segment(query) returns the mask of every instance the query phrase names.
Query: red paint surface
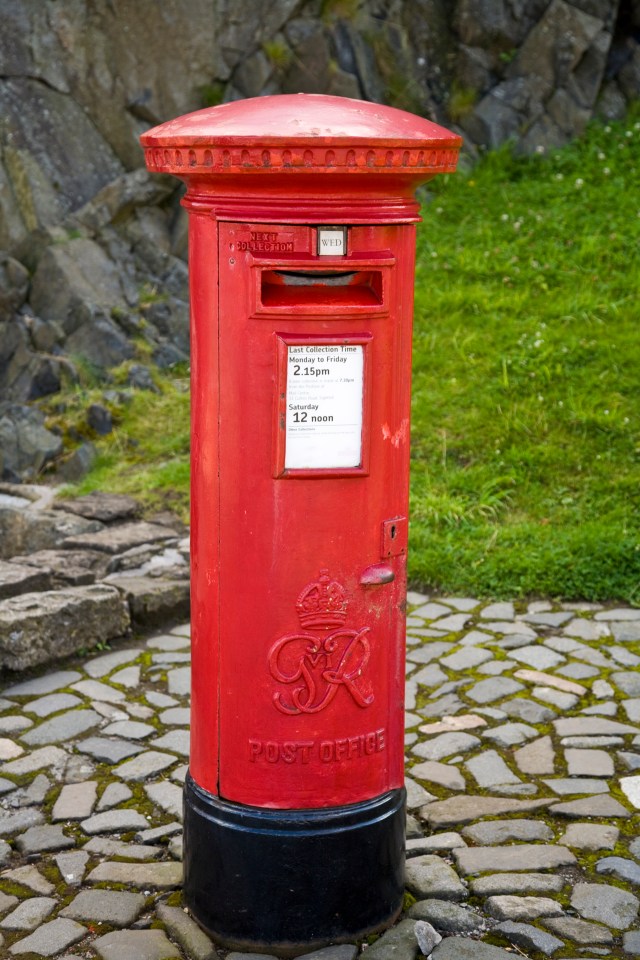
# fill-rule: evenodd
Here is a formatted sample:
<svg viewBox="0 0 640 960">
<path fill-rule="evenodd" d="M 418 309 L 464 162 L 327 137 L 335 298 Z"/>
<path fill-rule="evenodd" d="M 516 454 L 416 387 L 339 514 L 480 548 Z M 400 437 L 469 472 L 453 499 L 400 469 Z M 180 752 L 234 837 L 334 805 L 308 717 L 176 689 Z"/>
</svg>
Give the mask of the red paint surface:
<svg viewBox="0 0 640 960">
<path fill-rule="evenodd" d="M 413 196 L 416 184 L 455 166 L 459 138 L 425 120 L 377 105 L 310 95 L 245 101 L 188 115 L 144 135 L 149 168 L 176 173 L 188 182 L 192 319 L 192 602 L 193 665 L 191 775 L 206 790 L 238 803 L 285 809 L 334 806 L 366 800 L 403 784 L 404 613 L 408 496 L 411 336 L 416 206 Z M 362 463 L 353 469 L 284 470 L 284 409 L 286 344 L 363 344 L 365 363 Z M 317 257 L 316 226 L 349 225 L 347 257 Z M 353 272 L 354 280 L 336 288 L 313 282 L 314 270 Z M 285 285 L 281 271 L 310 273 L 307 286 Z"/>
</svg>

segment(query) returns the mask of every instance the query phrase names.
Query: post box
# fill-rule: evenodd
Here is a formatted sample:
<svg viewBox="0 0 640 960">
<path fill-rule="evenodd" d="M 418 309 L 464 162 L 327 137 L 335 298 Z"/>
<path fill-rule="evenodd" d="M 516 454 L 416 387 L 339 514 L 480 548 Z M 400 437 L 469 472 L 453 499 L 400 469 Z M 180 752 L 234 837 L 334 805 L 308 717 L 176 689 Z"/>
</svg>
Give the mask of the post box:
<svg viewBox="0 0 640 960">
<path fill-rule="evenodd" d="M 404 888 L 404 635 L 408 517 L 411 336 L 417 185 L 455 169 L 461 139 L 438 125 L 396 109 L 342 98 L 299 94 L 250 99 L 205 109 L 160 125 L 142 136 L 148 170 L 179 176 L 187 184 L 192 335 L 192 695 L 190 768 L 185 787 L 184 898 L 197 921 L 223 945 L 288 954 L 369 934 L 390 924 L 401 910 Z"/>
</svg>

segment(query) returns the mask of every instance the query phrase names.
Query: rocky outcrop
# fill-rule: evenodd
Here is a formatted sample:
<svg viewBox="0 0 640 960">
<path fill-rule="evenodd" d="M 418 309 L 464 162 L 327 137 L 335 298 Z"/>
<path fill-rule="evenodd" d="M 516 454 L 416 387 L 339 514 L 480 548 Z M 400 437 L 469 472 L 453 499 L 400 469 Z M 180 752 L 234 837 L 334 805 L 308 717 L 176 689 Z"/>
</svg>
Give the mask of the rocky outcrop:
<svg viewBox="0 0 640 960">
<path fill-rule="evenodd" d="M 580 134 L 591 117 L 621 118 L 640 93 L 640 0 L 413 0 L 264 0 L 259 15 L 242 0 L 206 0 L 123 3 L 105 0 L 0 0 L 0 113 L 0 415 L 0 434 L 10 437 L 0 469 L 3 479 L 32 481 L 46 465 L 60 458 L 61 438 L 47 435 L 25 407 L 78 380 L 81 363 L 106 378 L 110 369 L 127 363 L 132 389 L 155 389 L 147 363 L 166 368 L 189 359 L 189 321 L 186 258 L 186 216 L 179 203 L 181 187 L 171 178 L 152 177 L 144 170 L 138 135 L 153 124 L 203 106 L 244 97 L 293 92 L 326 93 L 389 103 L 430 117 L 463 133 L 468 152 L 510 141 L 520 153 L 546 152 Z M 59 460 L 59 476 L 74 481 L 92 464 L 95 454 L 91 436 Z"/>
<path fill-rule="evenodd" d="M 153 523 L 136 520 L 141 507 L 128 496 L 95 493 L 72 500 L 54 500 L 52 492 L 26 485 L 19 490 L 27 496 L 15 496 L 6 484 L 0 491 L 0 541 L 5 559 L 0 560 L 0 670 L 25 670 L 122 637 L 133 627 L 143 630 L 157 624 L 189 618 L 189 542 L 179 524 Z"/>
</svg>

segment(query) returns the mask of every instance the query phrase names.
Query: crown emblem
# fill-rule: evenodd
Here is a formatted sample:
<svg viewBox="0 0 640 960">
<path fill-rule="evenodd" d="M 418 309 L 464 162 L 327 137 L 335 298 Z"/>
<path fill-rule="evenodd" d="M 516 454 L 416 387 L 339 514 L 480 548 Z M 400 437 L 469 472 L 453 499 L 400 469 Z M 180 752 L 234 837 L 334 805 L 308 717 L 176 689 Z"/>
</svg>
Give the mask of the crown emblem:
<svg viewBox="0 0 640 960">
<path fill-rule="evenodd" d="M 296 602 L 296 607 L 302 627 L 308 629 L 327 629 L 344 625 L 346 618 L 348 602 L 346 590 L 339 582 L 330 578 L 328 570 L 322 568 L 318 579 L 307 585 L 300 594 Z"/>
</svg>

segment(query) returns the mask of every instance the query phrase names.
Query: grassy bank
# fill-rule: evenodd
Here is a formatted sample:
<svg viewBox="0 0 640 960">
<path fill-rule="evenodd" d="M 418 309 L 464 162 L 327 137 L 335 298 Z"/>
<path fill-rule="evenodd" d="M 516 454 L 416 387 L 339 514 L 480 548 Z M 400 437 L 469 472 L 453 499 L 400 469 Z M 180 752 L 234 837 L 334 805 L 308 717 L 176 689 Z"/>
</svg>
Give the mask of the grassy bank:
<svg viewBox="0 0 640 960">
<path fill-rule="evenodd" d="M 506 149 L 486 156 L 471 172 L 433 181 L 425 205 L 425 223 L 420 227 L 416 295 L 413 403 L 410 578 L 415 585 L 461 594 L 640 600 L 640 338 L 639 334 L 640 232 L 640 109 L 624 123 L 592 127 L 584 140 L 553 155 L 514 160 Z M 100 463 L 80 487 L 125 490 L 143 496 L 150 508 L 169 505 L 186 512 L 188 496 L 188 398 L 183 377 L 161 382 L 161 394 L 138 393 L 117 411 L 118 425 L 113 435 L 100 441 Z"/>
</svg>

